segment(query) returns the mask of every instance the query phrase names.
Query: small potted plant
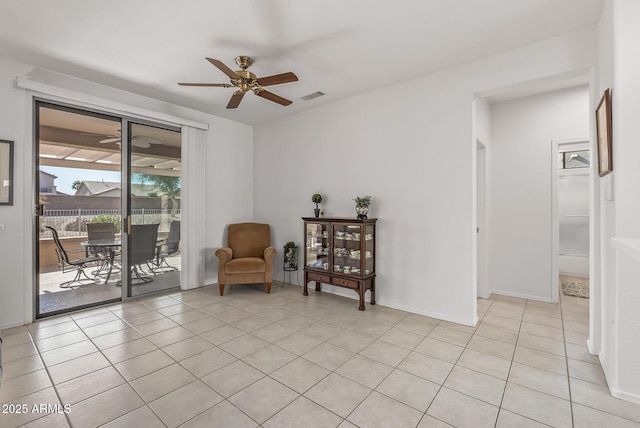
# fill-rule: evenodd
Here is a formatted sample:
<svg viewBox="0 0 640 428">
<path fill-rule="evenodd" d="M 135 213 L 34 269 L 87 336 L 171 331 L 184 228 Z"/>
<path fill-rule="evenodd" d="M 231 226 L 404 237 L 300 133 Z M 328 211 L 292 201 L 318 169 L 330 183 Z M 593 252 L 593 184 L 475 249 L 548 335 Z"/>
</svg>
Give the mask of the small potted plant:
<svg viewBox="0 0 640 428">
<path fill-rule="evenodd" d="M 290 268 L 297 267 L 297 248 L 295 242 L 289 240 L 284 246 L 284 260 L 285 268 Z"/>
<path fill-rule="evenodd" d="M 314 209 L 315 217 L 319 217 L 320 213 L 320 210 L 318 204 L 322 202 L 323 199 L 321 194 L 320 194 L 317 193 L 312 195 L 312 202 L 316 204 L 316 208 Z"/>
<path fill-rule="evenodd" d="M 363 196 L 358 196 L 353 199 L 356 203 L 355 209 L 357 214 L 357 219 L 367 219 L 368 210 L 371 203 L 372 197 L 368 195 Z"/>
</svg>

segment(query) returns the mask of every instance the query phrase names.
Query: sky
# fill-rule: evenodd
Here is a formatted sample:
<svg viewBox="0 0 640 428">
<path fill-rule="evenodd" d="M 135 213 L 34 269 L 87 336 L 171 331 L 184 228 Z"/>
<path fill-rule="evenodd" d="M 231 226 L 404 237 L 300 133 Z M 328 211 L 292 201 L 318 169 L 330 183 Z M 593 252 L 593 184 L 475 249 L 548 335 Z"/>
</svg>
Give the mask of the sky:
<svg viewBox="0 0 640 428">
<path fill-rule="evenodd" d="M 120 172 L 112 171 L 94 170 L 46 166 L 42 166 L 39 168 L 43 171 L 57 176 L 54 182 L 58 191 L 67 194 L 73 195 L 75 192 L 71 187 L 74 181 L 92 181 L 121 182 L 121 176 Z"/>
</svg>

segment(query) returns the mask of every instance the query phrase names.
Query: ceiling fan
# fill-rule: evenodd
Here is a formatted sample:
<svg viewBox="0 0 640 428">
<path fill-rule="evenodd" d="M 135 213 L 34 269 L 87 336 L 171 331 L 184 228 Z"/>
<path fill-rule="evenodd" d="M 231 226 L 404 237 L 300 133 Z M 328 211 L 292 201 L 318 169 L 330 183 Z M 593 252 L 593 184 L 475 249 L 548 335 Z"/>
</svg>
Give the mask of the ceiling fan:
<svg viewBox="0 0 640 428">
<path fill-rule="evenodd" d="M 230 78 L 230 83 L 177 83 L 182 86 L 187 86 L 237 88 L 226 107 L 228 109 L 232 109 L 237 108 L 245 94 L 250 91 L 261 97 L 285 106 L 291 105 L 292 101 L 279 96 L 271 92 L 264 90 L 263 87 L 273 85 L 298 81 L 297 77 L 294 73 L 289 72 L 258 78 L 246 69 L 253 64 L 252 58 L 245 56 L 239 56 L 234 59 L 241 70 L 233 71 L 219 60 L 211 58 L 205 58 Z"/>
</svg>

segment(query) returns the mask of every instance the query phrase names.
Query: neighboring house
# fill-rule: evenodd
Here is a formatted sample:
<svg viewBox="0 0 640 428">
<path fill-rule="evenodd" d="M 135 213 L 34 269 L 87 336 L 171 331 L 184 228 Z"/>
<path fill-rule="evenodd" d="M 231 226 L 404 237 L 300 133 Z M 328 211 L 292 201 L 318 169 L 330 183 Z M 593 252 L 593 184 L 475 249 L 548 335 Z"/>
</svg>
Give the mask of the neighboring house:
<svg viewBox="0 0 640 428">
<path fill-rule="evenodd" d="M 100 181 L 83 181 L 73 196 L 88 196 L 111 197 L 120 197 L 122 192 L 121 183 Z M 131 195 L 139 197 L 154 197 L 161 196 L 163 193 L 161 189 L 157 186 L 148 184 L 131 184 Z"/>
<path fill-rule="evenodd" d="M 64 194 L 61 192 L 57 191 L 55 183 L 55 179 L 59 177 L 41 170 L 39 172 L 39 192 L 41 195 L 52 194 Z"/>
<path fill-rule="evenodd" d="M 81 185 L 79 186 L 74 195 L 75 196 L 90 196 L 113 197 L 121 197 L 121 183 L 98 181 L 82 181 Z"/>
</svg>

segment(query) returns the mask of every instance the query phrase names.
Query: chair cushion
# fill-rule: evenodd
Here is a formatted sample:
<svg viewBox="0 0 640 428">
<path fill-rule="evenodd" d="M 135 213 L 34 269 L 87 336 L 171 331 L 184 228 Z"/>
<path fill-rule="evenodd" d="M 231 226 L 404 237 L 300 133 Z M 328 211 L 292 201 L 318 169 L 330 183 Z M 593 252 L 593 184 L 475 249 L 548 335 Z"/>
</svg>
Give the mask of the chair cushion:
<svg viewBox="0 0 640 428">
<path fill-rule="evenodd" d="M 265 272 L 265 263 L 264 259 L 255 257 L 248 257 L 244 258 L 235 258 L 227 262 L 225 266 L 226 273 L 232 274 L 233 273 L 252 273 Z"/>
<path fill-rule="evenodd" d="M 237 224 L 232 224 L 228 226 L 228 245 L 233 251 L 233 258 L 260 257 L 264 257 L 264 249 L 270 245 L 270 227 L 268 224 L 252 223 L 239 223 Z"/>
</svg>

